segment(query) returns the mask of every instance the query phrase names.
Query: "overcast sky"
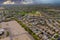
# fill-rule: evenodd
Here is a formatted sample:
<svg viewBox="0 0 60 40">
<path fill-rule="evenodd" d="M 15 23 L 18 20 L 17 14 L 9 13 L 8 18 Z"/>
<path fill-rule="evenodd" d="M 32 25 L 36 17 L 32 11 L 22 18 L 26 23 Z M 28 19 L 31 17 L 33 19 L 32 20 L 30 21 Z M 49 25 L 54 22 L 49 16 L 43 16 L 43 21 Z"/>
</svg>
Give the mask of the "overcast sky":
<svg viewBox="0 0 60 40">
<path fill-rule="evenodd" d="M 51 3 L 49 4 L 54 4 L 59 3 L 60 5 L 60 0 L 32 0 L 30 1 L 31 0 L 26 0 L 27 2 L 31 2 L 32 1 L 32 3 L 39 3 L 40 4 L 41 3 L 46 4 Z M 0 0 L 0 4 L 1 4 L 7 0 Z M 11 0 L 14 2 L 18 1 L 18 3 L 22 0 Z"/>
</svg>

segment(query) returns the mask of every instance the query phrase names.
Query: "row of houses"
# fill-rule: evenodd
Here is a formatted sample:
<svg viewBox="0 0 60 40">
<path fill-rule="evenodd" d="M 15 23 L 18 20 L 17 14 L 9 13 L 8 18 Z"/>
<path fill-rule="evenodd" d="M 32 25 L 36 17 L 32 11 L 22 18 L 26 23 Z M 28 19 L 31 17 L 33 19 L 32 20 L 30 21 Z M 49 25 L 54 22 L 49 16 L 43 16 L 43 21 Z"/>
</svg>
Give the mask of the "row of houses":
<svg viewBox="0 0 60 40">
<path fill-rule="evenodd" d="M 52 38 L 57 40 L 58 39 L 60 36 L 59 35 L 60 35 L 60 30 L 59 32 L 60 28 L 59 30 L 60 27 L 59 26 L 60 22 L 59 24 L 56 20 L 52 19 L 48 19 L 44 17 L 34 16 L 26 15 L 28 16 L 25 16 L 22 20 L 27 26 L 28 27 L 37 35 L 38 35 L 41 40 L 51 40 Z M 59 37 L 56 37 L 58 38 L 54 38 L 57 34 Z M 53 26 L 54 24 L 55 26 Z M 54 22 L 53 23 L 53 21 L 54 21 Z M 51 22 L 52 22 L 52 23 L 51 24 Z M 57 24 L 58 25 L 56 25 L 56 24 Z"/>
</svg>

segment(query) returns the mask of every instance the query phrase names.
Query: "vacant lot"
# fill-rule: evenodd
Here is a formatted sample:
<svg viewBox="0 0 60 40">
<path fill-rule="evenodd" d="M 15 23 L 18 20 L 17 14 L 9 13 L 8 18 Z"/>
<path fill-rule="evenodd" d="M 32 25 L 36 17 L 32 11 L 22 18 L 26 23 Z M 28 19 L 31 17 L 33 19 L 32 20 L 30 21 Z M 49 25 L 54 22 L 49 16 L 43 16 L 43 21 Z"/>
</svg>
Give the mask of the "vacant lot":
<svg viewBox="0 0 60 40">
<path fill-rule="evenodd" d="M 7 22 L 3 22 L 1 23 L 2 27 L 2 28 L 6 28 L 10 33 L 10 36 L 0 40 L 6 40 L 4 39 L 9 40 L 35 40 L 30 36 L 32 35 L 29 35 L 27 31 L 23 30 L 25 29 L 23 28 L 15 21 L 11 21 Z"/>
</svg>

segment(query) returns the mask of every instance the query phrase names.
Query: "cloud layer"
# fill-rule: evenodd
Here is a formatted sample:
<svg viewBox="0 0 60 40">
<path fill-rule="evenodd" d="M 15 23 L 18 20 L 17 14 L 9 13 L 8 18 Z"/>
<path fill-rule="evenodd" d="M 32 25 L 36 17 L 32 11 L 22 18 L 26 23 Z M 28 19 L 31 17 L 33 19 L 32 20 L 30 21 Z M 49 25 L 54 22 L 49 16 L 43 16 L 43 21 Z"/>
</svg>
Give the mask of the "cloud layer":
<svg viewBox="0 0 60 40">
<path fill-rule="evenodd" d="M 13 1 L 9 0 L 8 0 L 6 1 L 5 1 L 1 4 L 32 4 L 34 2 L 31 0 L 22 0 L 24 1 L 20 0 L 15 1 L 17 0 L 11 0 Z"/>
<path fill-rule="evenodd" d="M 15 4 L 15 2 L 7 1 L 6 1 L 1 4 Z"/>
<path fill-rule="evenodd" d="M 47 3 L 54 4 L 59 3 L 60 5 L 60 0 L 14 0 L 8 1 L 4 0 L 0 0 L 0 4 L 49 4 Z"/>
</svg>

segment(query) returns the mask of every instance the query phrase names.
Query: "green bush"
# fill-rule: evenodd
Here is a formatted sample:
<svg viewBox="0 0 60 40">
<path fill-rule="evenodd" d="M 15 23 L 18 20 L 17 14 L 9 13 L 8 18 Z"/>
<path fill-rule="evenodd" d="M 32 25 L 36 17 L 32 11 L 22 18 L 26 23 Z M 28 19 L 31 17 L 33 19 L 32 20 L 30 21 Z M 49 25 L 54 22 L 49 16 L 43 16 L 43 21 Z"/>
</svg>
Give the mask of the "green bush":
<svg viewBox="0 0 60 40">
<path fill-rule="evenodd" d="M 6 35 L 8 38 L 9 34 L 9 33 L 8 30 Z"/>
</svg>

